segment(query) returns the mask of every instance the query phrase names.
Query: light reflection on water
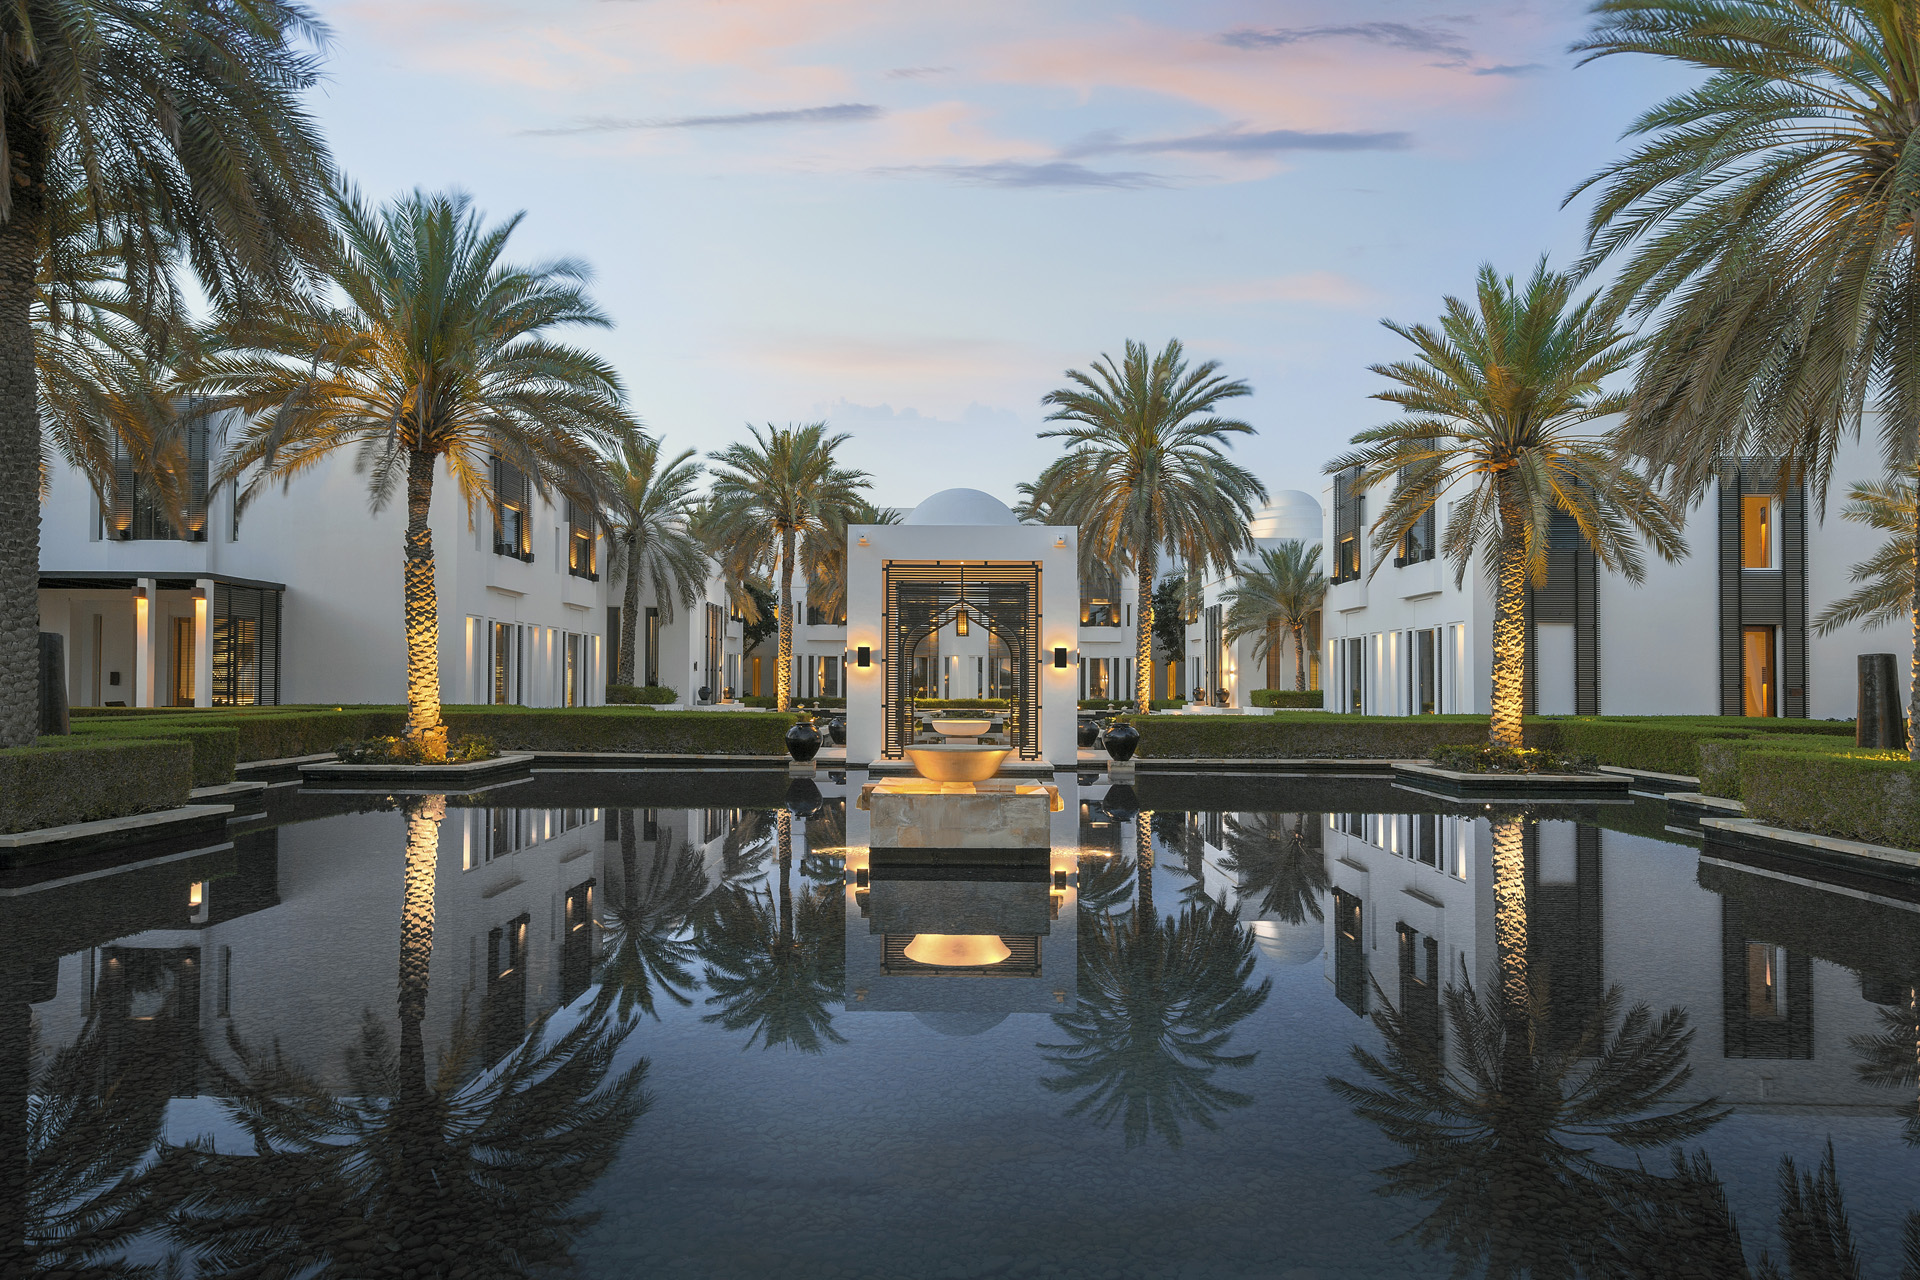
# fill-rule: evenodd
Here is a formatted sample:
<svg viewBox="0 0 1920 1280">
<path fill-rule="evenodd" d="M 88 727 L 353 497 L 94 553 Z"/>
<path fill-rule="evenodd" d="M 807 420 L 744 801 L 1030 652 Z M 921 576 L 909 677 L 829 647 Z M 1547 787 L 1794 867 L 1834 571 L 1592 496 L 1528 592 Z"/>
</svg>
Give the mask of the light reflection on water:
<svg viewBox="0 0 1920 1280">
<path fill-rule="evenodd" d="M 1896 1276 L 1919 1203 L 1920 886 L 1713 846 L 1669 830 L 1663 805 L 1545 807 L 1526 813 L 1426 800 L 1377 782 L 1225 779 L 1082 785 L 1069 775 L 1050 850 L 939 857 L 871 847 L 848 785 L 677 778 L 540 778 L 501 803 L 280 795 L 273 824 L 213 850 L 174 850 L 65 884 L 14 872 L 0 901 L 0 934 L 16 940 L 0 971 L 0 1274 L 168 1265 L 187 1275 L 519 1275 L 570 1263 L 590 1275 L 1410 1275 L 1759 1275 L 1762 1250 L 1798 1278 L 1850 1239 L 1868 1276 Z"/>
</svg>

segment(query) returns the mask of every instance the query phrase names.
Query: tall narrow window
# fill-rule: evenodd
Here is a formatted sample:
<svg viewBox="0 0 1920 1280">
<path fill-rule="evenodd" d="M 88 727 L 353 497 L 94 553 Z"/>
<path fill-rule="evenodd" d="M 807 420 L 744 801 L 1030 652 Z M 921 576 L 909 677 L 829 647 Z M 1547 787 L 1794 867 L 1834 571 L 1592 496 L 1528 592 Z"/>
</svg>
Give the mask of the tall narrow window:
<svg viewBox="0 0 1920 1280">
<path fill-rule="evenodd" d="M 1348 709 L 1352 714 L 1360 714 L 1363 710 L 1363 639 L 1354 638 L 1345 642 L 1346 646 Z"/>
<path fill-rule="evenodd" d="M 1360 578 L 1361 532 L 1364 521 L 1364 494 L 1355 487 L 1360 468 L 1354 467 L 1338 473 L 1334 479 L 1334 557 L 1332 583 L 1337 584 Z"/>
<path fill-rule="evenodd" d="M 660 619 L 657 607 L 646 607 L 644 617 L 644 683 L 649 686 L 658 686 L 660 682 L 659 659 Z"/>
<path fill-rule="evenodd" d="M 1435 630 L 1425 629 L 1415 633 L 1416 645 L 1416 710 L 1418 714 L 1434 714 L 1438 711 L 1437 698 L 1435 639 Z"/>
<path fill-rule="evenodd" d="M 1767 494 L 1743 494 L 1741 498 L 1741 568 L 1746 569 L 1773 569 L 1773 499 Z"/>
<path fill-rule="evenodd" d="M 175 617 L 173 621 L 172 666 L 173 706 L 193 707 L 195 700 L 195 620 L 190 617 Z"/>
<path fill-rule="evenodd" d="M 497 457 L 491 463 L 493 496 L 496 509 L 494 553 L 531 562 L 531 487 L 527 476 L 511 464 Z"/>
<path fill-rule="evenodd" d="M 1778 715 L 1775 656 L 1775 629 L 1769 626 L 1743 628 L 1743 664 L 1744 714 L 1753 717 L 1770 717 Z"/>
<path fill-rule="evenodd" d="M 569 530 L 568 553 L 568 568 L 571 575 L 597 581 L 595 554 L 596 543 L 591 511 L 568 499 L 567 504 L 567 515 Z"/>
<path fill-rule="evenodd" d="M 1787 1011 L 1786 970 L 1785 948 L 1764 942 L 1748 942 L 1746 948 L 1746 1012 L 1750 1019 L 1772 1021 L 1784 1019 Z"/>
<path fill-rule="evenodd" d="M 207 492 L 209 465 L 209 429 L 204 421 L 187 425 L 184 439 L 149 461 L 160 474 L 169 493 L 163 494 L 160 479 L 141 476 L 133 454 L 117 436 L 112 445 L 114 476 L 111 510 L 106 515 L 111 540 L 207 540 Z M 176 530 L 170 516 L 169 505 L 176 502 L 185 526 Z"/>
<path fill-rule="evenodd" d="M 514 635 L 513 625 L 506 623 L 495 623 L 493 627 L 492 662 L 492 700 L 495 704 L 507 705 L 512 699 L 511 678 L 511 665 Z"/>
</svg>

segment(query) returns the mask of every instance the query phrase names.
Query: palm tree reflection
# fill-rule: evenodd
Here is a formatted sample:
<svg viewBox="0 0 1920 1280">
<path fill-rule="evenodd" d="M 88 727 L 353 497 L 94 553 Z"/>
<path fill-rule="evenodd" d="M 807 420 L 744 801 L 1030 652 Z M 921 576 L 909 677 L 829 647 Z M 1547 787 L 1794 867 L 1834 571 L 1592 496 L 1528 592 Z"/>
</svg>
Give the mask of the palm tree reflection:
<svg viewBox="0 0 1920 1280">
<path fill-rule="evenodd" d="M 677 832 L 670 826 L 662 830 L 644 870 L 641 866 L 633 810 L 622 810 L 617 818 L 622 874 L 620 893 L 612 898 L 600 924 L 607 938 L 599 970 L 601 985 L 596 1007 L 614 1006 L 623 1019 L 637 1010 L 657 1018 L 656 992 L 684 1007 L 692 1004 L 691 992 L 698 984 L 692 968 L 697 956 L 688 929 L 709 885 L 701 850 L 684 841 L 676 848 Z"/>
<path fill-rule="evenodd" d="M 170 1216 L 170 1235 L 197 1255 L 199 1275 L 364 1275 L 375 1267 L 392 1274 L 510 1277 L 566 1262 L 575 1233 L 591 1219 L 569 1208 L 595 1181 L 650 1100 L 642 1089 L 646 1059 L 616 1074 L 613 1058 L 631 1023 L 596 1008 L 552 1037 L 544 1017 L 504 1059 L 481 1070 L 481 1040 L 463 1015 L 430 1076 L 422 1036 L 433 935 L 434 877 L 444 798 L 405 800 L 407 839 L 396 1042 L 371 1010 L 346 1055 L 349 1091 L 338 1097 L 276 1046 L 260 1049 L 229 1032 L 236 1068 L 221 1075 L 220 1090 L 227 1115 L 251 1140 L 251 1151 L 239 1155 L 202 1142 L 167 1152 L 176 1185 L 188 1188 Z"/>
<path fill-rule="evenodd" d="M 1317 838 L 1321 827 L 1313 814 L 1252 813 L 1228 815 L 1225 819 L 1227 855 L 1221 866 L 1236 879 L 1241 900 L 1253 903 L 1258 914 L 1291 924 L 1323 919 L 1322 898 L 1332 885 Z"/>
<path fill-rule="evenodd" d="M 1855 1069 L 1862 1080 L 1898 1091 L 1902 1098 L 1896 1110 L 1903 1117 L 1905 1142 L 1920 1146 L 1920 986 L 1909 985 L 1901 1003 L 1879 1007 L 1882 1029 L 1878 1034 L 1852 1037 L 1850 1044 L 1859 1059 Z"/>
<path fill-rule="evenodd" d="M 1656 1018 L 1645 1004 L 1621 1012 L 1623 993 L 1611 987 L 1582 1033 L 1556 1049 L 1538 1032 L 1546 1010 L 1534 999 L 1528 956 L 1523 813 L 1492 815 L 1496 972 L 1493 988 L 1483 995 L 1465 976 L 1442 993 L 1450 1054 L 1375 987 L 1380 1006 L 1373 1019 L 1385 1043 L 1380 1056 L 1357 1044 L 1351 1052 L 1369 1082 L 1328 1079 L 1333 1090 L 1407 1154 L 1405 1160 L 1381 1170 L 1383 1194 L 1413 1196 L 1434 1206 L 1410 1234 L 1423 1244 L 1443 1247 L 1454 1256 L 1456 1274 L 1484 1268 L 1487 1277 L 1580 1275 L 1606 1269 L 1619 1254 L 1613 1234 L 1626 1207 L 1644 1203 L 1655 1182 L 1642 1168 L 1612 1164 L 1595 1154 L 1606 1141 L 1637 1151 L 1670 1146 L 1703 1134 L 1727 1114 L 1714 1099 L 1684 1105 L 1675 1099 L 1692 1074 L 1687 1057 L 1692 1034 L 1685 1011 L 1676 1007 Z"/>
<path fill-rule="evenodd" d="M 810 858 L 808 870 L 822 874 L 796 896 L 792 884 L 795 805 L 807 817 L 807 796 L 776 812 L 777 885 L 731 883 L 710 894 L 697 922 L 696 937 L 715 1011 L 702 1019 L 731 1031 L 749 1030 L 748 1048 L 759 1042 L 769 1049 L 785 1044 L 806 1053 L 820 1053 L 827 1043 L 845 1043 L 845 1038 L 833 1028 L 830 1004 L 845 997 L 844 912 L 840 894 L 824 879 L 827 863 Z"/>
<path fill-rule="evenodd" d="M 1217 1129 L 1216 1113 L 1251 1105 L 1253 1098 L 1215 1083 L 1217 1071 L 1249 1067 L 1258 1055 L 1227 1053 L 1233 1027 L 1264 1004 L 1272 984 L 1248 985 L 1253 970 L 1252 941 L 1228 910 L 1203 898 L 1184 904 L 1178 917 L 1158 918 L 1152 898 L 1153 851 L 1151 813 L 1137 816 L 1139 858 L 1133 878 L 1138 899 L 1130 913 L 1096 905 L 1124 901 L 1112 884 L 1083 885 L 1078 914 L 1078 1001 L 1072 1009 L 1054 1015 L 1054 1024 L 1070 1038 L 1067 1044 L 1040 1044 L 1048 1062 L 1063 1073 L 1040 1081 L 1048 1090 L 1082 1095 L 1068 1108 L 1068 1115 L 1087 1115 L 1104 1128 L 1120 1119 L 1126 1145 L 1132 1148 L 1156 1134 L 1170 1146 L 1181 1146 L 1185 1122 Z"/>
</svg>

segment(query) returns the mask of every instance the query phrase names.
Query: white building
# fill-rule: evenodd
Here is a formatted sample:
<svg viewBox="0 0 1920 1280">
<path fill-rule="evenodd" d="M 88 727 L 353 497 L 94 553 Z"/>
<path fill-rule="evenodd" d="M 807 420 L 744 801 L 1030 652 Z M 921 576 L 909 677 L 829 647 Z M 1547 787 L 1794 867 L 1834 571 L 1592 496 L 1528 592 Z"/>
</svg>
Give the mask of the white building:
<svg viewBox="0 0 1920 1280">
<path fill-rule="evenodd" d="M 403 561 L 404 509 L 398 501 L 370 512 L 365 478 L 343 453 L 238 511 L 230 485 L 209 492 L 209 436 L 202 430 L 192 443 L 191 503 L 184 530 L 174 530 L 123 469 L 110 501 L 102 503 L 82 473 L 56 464 L 41 516 L 40 629 L 65 637 L 70 702 L 77 706 L 194 706 L 270 704 L 394 704 L 404 701 Z M 597 705 L 603 702 L 619 626 L 619 584 L 602 581 L 608 542 L 590 517 L 563 499 L 547 502 L 513 467 L 495 462 L 492 480 L 501 515 L 482 507 L 471 514 L 444 466 L 437 477 L 431 515 L 439 612 L 441 697 L 451 704 Z M 704 687 L 737 686 L 741 623 L 729 617 L 717 577 L 701 603 L 663 623 L 658 607 L 646 607 L 638 661 L 649 682 L 674 688 L 687 703 Z"/>
<path fill-rule="evenodd" d="M 1839 454 L 1824 522 L 1803 489 L 1775 498 L 1771 468 L 1757 463 L 1730 470 L 1686 516 L 1687 557 L 1670 564 L 1649 551 L 1645 582 L 1638 586 L 1599 567 L 1566 516 L 1555 517 L 1547 585 L 1529 589 L 1527 710 L 1541 714 L 1707 714 L 1850 718 L 1856 713 L 1857 655 L 1891 651 L 1904 671 L 1910 647 L 1904 628 L 1848 628 L 1820 637 L 1810 625 L 1830 603 L 1854 591 L 1848 569 L 1876 551 L 1883 534 L 1838 517 L 1849 484 L 1881 476 L 1873 446 L 1853 443 Z M 1324 490 L 1328 593 L 1322 622 L 1328 709 L 1369 714 L 1482 713 L 1489 711 L 1493 609 L 1490 570 L 1476 554 L 1462 585 L 1437 552 L 1452 495 L 1370 576 L 1375 550 L 1366 529 L 1374 514 L 1369 494 L 1351 492 L 1352 471 L 1330 477 Z"/>
<path fill-rule="evenodd" d="M 1224 597 L 1238 579 L 1232 576 L 1206 579 L 1196 612 L 1186 620 L 1185 696 L 1191 697 L 1196 690 L 1205 690 L 1209 704 L 1249 707 L 1253 691 L 1270 688 L 1288 690 L 1295 688 L 1296 665 L 1293 638 L 1284 635 L 1280 646 L 1261 663 L 1253 657 L 1259 638 L 1248 635 L 1228 644 L 1224 636 L 1229 607 Z M 1298 541 L 1308 548 L 1323 541 L 1321 504 L 1310 495 L 1296 489 L 1277 492 L 1248 527 L 1254 542 L 1254 554 L 1242 558 L 1242 564 L 1250 562 L 1259 551 L 1275 549 L 1284 541 Z M 1318 688 L 1319 660 L 1313 635 L 1308 635 L 1307 688 Z"/>
</svg>

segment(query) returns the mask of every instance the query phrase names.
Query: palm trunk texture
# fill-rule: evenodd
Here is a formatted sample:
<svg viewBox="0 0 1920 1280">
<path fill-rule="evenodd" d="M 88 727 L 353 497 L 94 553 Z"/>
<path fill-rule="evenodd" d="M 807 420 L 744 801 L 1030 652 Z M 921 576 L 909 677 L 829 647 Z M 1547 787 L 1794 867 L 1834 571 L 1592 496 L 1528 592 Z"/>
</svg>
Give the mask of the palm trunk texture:
<svg viewBox="0 0 1920 1280">
<path fill-rule="evenodd" d="M 1143 934 L 1157 923 L 1152 880 L 1154 864 L 1154 851 L 1152 837 L 1152 811 L 1142 809 L 1136 816 L 1137 902 L 1135 928 L 1136 935 Z"/>
<path fill-rule="evenodd" d="M 780 575 L 778 666 L 776 674 L 777 710 L 784 712 L 789 711 L 792 681 L 793 619 L 792 580 L 795 539 L 791 531 L 782 534 Z"/>
<path fill-rule="evenodd" d="M 429 796 L 405 800 L 406 846 L 403 880 L 403 912 L 398 980 L 398 1010 L 401 1034 L 402 1089 L 421 1093 L 427 1088 L 422 1027 L 426 1010 L 434 928 L 436 878 L 440 827 L 446 813 L 445 796 Z"/>
<path fill-rule="evenodd" d="M 1493 640 L 1492 695 L 1489 739 L 1493 746 L 1516 750 L 1522 748 L 1526 646 L 1524 611 L 1527 570 L 1524 533 L 1517 499 L 1503 483 L 1500 494 L 1501 536 Z"/>
<path fill-rule="evenodd" d="M 1525 821 L 1519 814 L 1496 814 L 1491 817 L 1492 867 L 1494 879 L 1496 959 L 1498 970 L 1499 998 L 1505 1032 L 1505 1051 L 1510 1065 L 1531 1054 L 1530 1012 L 1531 1002 L 1528 963 L 1528 927 L 1525 870 Z M 1517 1074 L 1509 1073 L 1509 1079 L 1520 1079 Z"/>
<path fill-rule="evenodd" d="M 407 510 L 404 619 L 407 647 L 408 714 L 403 734 L 421 746 L 429 759 L 445 759 L 447 747 L 447 729 L 442 721 L 438 664 L 437 594 L 429 513 L 437 458 L 434 454 L 416 450 L 410 455 L 407 482 Z"/>
<path fill-rule="evenodd" d="M 1142 556 L 1138 578 L 1135 616 L 1137 625 L 1135 674 L 1136 710 L 1143 715 L 1151 710 L 1153 671 L 1153 634 L 1154 616 L 1153 593 L 1157 568 L 1150 554 Z"/>
<path fill-rule="evenodd" d="M 1296 691 L 1305 691 L 1307 687 L 1306 676 L 1306 667 L 1304 655 L 1304 627 L 1293 627 L 1291 633 L 1296 659 Z"/>
<path fill-rule="evenodd" d="M 36 131 L 6 121 L 16 183 L 12 213 L 0 229 L 0 748 L 32 745 L 37 734 L 40 528 L 40 473 L 41 443 L 31 306 L 43 243 L 46 146 Z"/>
<path fill-rule="evenodd" d="M 626 570 L 622 609 L 620 646 L 617 658 L 617 678 L 620 683 L 637 685 L 636 657 L 637 633 L 640 617 L 639 550 L 637 537 L 629 536 L 626 549 Z"/>
<path fill-rule="evenodd" d="M 1915 524 L 1910 538 L 1911 568 L 1913 575 L 1912 620 L 1910 631 L 1910 684 L 1907 723 L 1910 761 L 1920 762 L 1920 737 L 1916 737 L 1915 731 L 1920 725 L 1920 468 L 1916 468 L 1915 478 Z"/>
</svg>

